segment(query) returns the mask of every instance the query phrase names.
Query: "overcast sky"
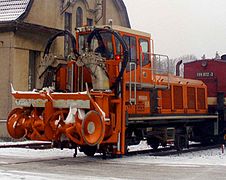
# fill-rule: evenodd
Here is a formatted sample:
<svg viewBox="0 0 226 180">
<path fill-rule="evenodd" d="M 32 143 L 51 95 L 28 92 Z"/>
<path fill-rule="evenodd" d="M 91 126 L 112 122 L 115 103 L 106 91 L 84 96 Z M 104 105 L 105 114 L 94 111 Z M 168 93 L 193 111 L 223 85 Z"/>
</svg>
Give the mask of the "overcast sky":
<svg viewBox="0 0 226 180">
<path fill-rule="evenodd" d="M 205 54 L 207 58 L 213 58 L 218 50 L 219 55 L 226 54 L 226 0 L 124 0 L 129 16 L 132 28 L 148 32 L 153 36 L 155 43 L 155 53 L 167 54 L 172 58 L 178 57 L 187 54 L 193 54 L 199 58 L 204 54 Z"/>
</svg>

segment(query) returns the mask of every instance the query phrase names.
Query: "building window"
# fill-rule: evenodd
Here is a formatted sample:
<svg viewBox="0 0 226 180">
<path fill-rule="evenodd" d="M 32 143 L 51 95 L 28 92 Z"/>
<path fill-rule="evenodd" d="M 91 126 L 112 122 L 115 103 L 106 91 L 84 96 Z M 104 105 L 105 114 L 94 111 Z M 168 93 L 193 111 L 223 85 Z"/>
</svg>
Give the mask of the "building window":
<svg viewBox="0 0 226 180">
<path fill-rule="evenodd" d="M 71 13 L 67 13 L 66 11 L 65 16 L 65 29 L 71 31 L 72 29 L 72 14 Z"/>
<path fill-rule="evenodd" d="M 76 27 L 80 27 L 83 26 L 83 11 L 81 7 L 78 7 L 76 11 Z"/>
<path fill-rule="evenodd" d="M 41 52 L 37 51 L 30 50 L 29 53 L 29 65 L 28 80 L 28 90 L 32 90 L 36 88 L 36 78 L 37 80 L 36 74 L 37 70 L 36 66 L 40 57 L 40 53 Z"/>
<path fill-rule="evenodd" d="M 67 13 L 66 11 L 65 16 L 65 23 L 64 27 L 65 25 L 64 29 L 67 30 L 71 32 L 72 28 L 72 15 L 71 13 Z M 64 56 L 67 57 L 67 56 L 70 52 L 71 46 L 71 41 L 69 39 L 68 35 L 66 35 L 64 41 Z"/>
<path fill-rule="evenodd" d="M 87 18 L 87 26 L 93 26 L 93 19 Z"/>
</svg>

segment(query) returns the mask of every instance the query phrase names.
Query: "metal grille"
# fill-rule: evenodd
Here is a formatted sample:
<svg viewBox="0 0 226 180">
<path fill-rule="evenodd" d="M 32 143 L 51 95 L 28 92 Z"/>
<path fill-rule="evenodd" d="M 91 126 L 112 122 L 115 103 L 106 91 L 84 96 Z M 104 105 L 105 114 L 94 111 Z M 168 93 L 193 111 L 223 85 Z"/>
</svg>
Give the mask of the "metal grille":
<svg viewBox="0 0 226 180">
<path fill-rule="evenodd" d="M 165 109 L 171 109 L 172 108 L 171 103 L 171 90 L 170 89 L 162 91 L 162 108 Z"/>
<path fill-rule="evenodd" d="M 182 86 L 175 86 L 173 87 L 174 93 L 174 108 L 177 109 L 183 109 L 183 90 Z"/>
<path fill-rule="evenodd" d="M 198 88 L 197 91 L 197 95 L 198 105 L 198 109 L 205 109 L 205 103 L 206 105 L 205 98 L 205 89 L 203 88 Z"/>
<path fill-rule="evenodd" d="M 193 87 L 188 87 L 187 90 L 187 97 L 188 105 L 188 109 L 195 109 L 195 88 Z"/>
</svg>

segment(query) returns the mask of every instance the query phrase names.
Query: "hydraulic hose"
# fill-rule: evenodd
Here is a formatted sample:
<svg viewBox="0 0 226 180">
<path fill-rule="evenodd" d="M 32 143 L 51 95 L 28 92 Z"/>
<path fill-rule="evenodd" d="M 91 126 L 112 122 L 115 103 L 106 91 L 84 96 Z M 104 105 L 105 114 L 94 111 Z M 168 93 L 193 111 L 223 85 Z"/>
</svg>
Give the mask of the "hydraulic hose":
<svg viewBox="0 0 226 180">
<path fill-rule="evenodd" d="M 64 36 L 68 35 L 71 41 L 73 52 L 76 57 L 80 56 L 79 55 L 79 54 L 76 48 L 76 40 L 74 36 L 71 32 L 67 30 L 62 30 L 64 31 L 61 31 L 55 34 L 49 38 L 46 46 L 45 49 L 44 53 L 43 58 L 47 55 L 48 55 L 52 44 L 55 39 L 60 36 Z"/>
<path fill-rule="evenodd" d="M 104 48 L 106 48 L 104 44 L 103 40 L 100 34 L 100 32 L 107 32 L 112 34 L 120 43 L 122 47 L 123 51 L 123 60 L 121 69 L 118 76 L 113 84 L 110 89 L 112 90 L 117 88 L 122 79 L 123 74 L 126 68 L 128 61 L 128 48 L 126 43 L 123 39 L 121 35 L 117 32 L 110 28 L 95 28 L 90 34 L 87 39 L 88 47 L 88 49 L 91 49 L 91 42 L 94 37 L 96 37 L 100 45 Z"/>
</svg>

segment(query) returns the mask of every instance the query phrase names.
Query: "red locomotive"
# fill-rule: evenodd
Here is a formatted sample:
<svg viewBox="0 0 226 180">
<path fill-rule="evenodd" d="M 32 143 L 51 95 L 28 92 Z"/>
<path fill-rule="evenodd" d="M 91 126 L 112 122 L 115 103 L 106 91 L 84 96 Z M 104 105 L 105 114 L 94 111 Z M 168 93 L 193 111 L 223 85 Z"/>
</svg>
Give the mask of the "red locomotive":
<svg viewBox="0 0 226 180">
<path fill-rule="evenodd" d="M 184 63 L 184 77 L 187 78 L 197 79 L 202 81 L 207 85 L 208 89 L 207 93 L 208 95 L 208 104 L 211 105 L 216 105 L 217 103 L 217 92 L 226 92 L 226 85 L 225 81 L 226 77 L 226 71 L 223 70 L 226 69 L 226 60 L 222 59 L 205 59 L 203 60 L 198 60 L 186 63 Z"/>
<path fill-rule="evenodd" d="M 19 108 L 14 109 L 9 115 L 7 125 L 9 134 L 16 139 L 24 137 L 35 140 L 53 141 L 55 145 L 62 148 L 67 147 L 75 148 L 79 147 L 81 151 L 90 156 L 98 152 L 116 155 L 126 154 L 129 145 L 139 144 L 140 140 L 146 140 L 149 145 L 156 149 L 160 145 L 165 146 L 170 140 L 178 150 L 188 146 L 188 140 L 207 142 L 218 138 L 220 134 L 218 126 L 219 122 L 218 114 L 208 114 L 207 93 L 207 86 L 201 81 L 181 78 L 169 74 L 165 65 L 160 62 L 164 59 L 168 62 L 168 56 L 154 54 L 153 41 L 149 34 L 117 26 L 111 27 L 84 27 L 77 30 L 76 39 L 69 31 L 63 31 L 50 38 L 45 51 L 45 57 L 51 61 L 46 69 L 43 87 L 53 87 L 31 92 L 11 91 Z M 73 53 L 71 57 L 60 62 L 56 57 L 52 61 L 49 54 L 52 41 L 58 36 L 66 35 L 71 38 Z"/>
<path fill-rule="evenodd" d="M 224 109 L 226 105 L 225 96 L 226 98 L 226 85 L 225 81 L 226 77 L 226 55 L 222 55 L 220 59 L 205 59 L 184 63 L 184 77 L 186 78 L 190 78 L 200 80 L 204 82 L 207 86 L 208 92 L 207 90 L 208 100 L 208 109 L 210 113 L 218 112 L 221 117 L 221 119 L 225 119 L 224 122 L 220 123 L 221 128 L 225 127 L 224 123 L 225 124 L 226 120 L 224 116 Z M 226 135 L 225 138 L 226 140 Z"/>
</svg>

